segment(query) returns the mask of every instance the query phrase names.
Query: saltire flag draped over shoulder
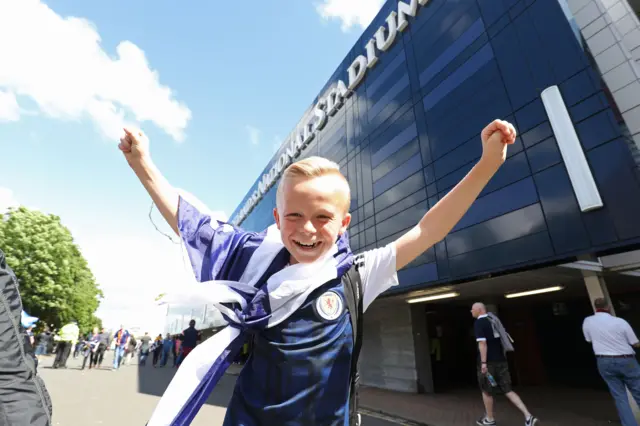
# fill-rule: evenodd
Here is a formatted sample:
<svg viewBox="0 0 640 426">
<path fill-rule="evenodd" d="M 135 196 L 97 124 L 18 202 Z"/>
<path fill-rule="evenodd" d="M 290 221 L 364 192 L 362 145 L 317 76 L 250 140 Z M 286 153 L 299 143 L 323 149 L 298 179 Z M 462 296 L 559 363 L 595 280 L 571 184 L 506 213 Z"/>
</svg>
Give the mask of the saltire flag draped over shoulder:
<svg viewBox="0 0 640 426">
<path fill-rule="evenodd" d="M 194 279 L 180 294 L 170 296 L 163 302 L 182 304 L 212 304 L 220 310 L 228 325 L 222 330 L 195 348 L 183 362 L 153 413 L 147 426 L 188 426 L 219 380 L 241 349 L 246 331 L 258 331 L 279 324 L 299 308 L 316 288 L 343 275 L 352 266 L 353 258 L 346 234 L 342 235 L 325 256 L 310 264 L 297 264 L 287 267 L 290 255 L 282 243 L 279 230 L 274 225 L 260 233 L 246 232 L 214 217 L 199 201 L 181 192 L 178 216 L 178 226 L 183 247 L 191 263 Z"/>
<path fill-rule="evenodd" d="M 39 320 L 39 318 L 30 315 L 23 310 L 21 313 L 21 323 L 24 328 L 28 328 L 36 324 Z"/>
</svg>

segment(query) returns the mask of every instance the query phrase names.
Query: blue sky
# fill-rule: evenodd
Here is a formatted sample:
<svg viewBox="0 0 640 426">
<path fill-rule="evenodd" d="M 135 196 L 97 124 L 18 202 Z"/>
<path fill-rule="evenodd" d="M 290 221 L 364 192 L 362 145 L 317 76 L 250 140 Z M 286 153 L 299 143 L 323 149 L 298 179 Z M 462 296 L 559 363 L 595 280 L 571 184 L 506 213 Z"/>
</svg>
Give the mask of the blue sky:
<svg viewBox="0 0 640 426">
<path fill-rule="evenodd" d="M 301 0 L 210 2 L 133 2 L 121 0 L 106 2 L 81 2 L 70 0 L 11 0 L 0 5 L 0 133 L 3 165 L 0 169 L 0 210 L 9 205 L 21 204 L 60 216 L 73 233 L 107 296 L 99 311 L 108 326 L 123 322 L 148 328 L 156 325 L 158 312 L 150 308 L 153 297 L 184 282 L 184 269 L 178 248 L 154 230 L 147 217 L 150 200 L 129 169 L 116 146 L 123 123 L 138 125 L 150 135 L 152 157 L 171 183 L 192 193 L 214 210 L 233 211 L 270 158 L 379 9 L 382 0 Z"/>
</svg>

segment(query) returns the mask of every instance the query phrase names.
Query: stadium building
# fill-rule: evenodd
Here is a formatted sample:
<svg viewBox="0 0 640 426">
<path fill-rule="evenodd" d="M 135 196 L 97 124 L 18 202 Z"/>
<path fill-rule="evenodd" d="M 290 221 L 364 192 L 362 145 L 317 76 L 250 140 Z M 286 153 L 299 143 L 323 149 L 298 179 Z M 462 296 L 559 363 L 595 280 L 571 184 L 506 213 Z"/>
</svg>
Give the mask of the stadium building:
<svg viewBox="0 0 640 426">
<path fill-rule="evenodd" d="M 610 297 L 617 313 L 640 330 L 640 7 L 638 0 L 389 0 L 321 90 L 231 217 L 232 223 L 257 232 L 272 224 L 277 182 L 288 163 L 316 154 L 338 162 L 352 188 L 350 242 L 355 253 L 385 245 L 409 229 L 470 170 L 481 154 L 480 131 L 490 121 L 498 117 L 513 122 L 520 134 L 507 160 L 466 215 L 447 238 L 399 272 L 400 284 L 377 300 L 366 313 L 361 377 L 364 384 L 408 392 L 448 392 L 474 385 L 476 348 L 470 305 L 482 300 L 498 313 L 514 339 L 516 351 L 509 356 L 515 384 L 523 385 L 563 386 L 571 388 L 603 388 L 591 349 L 582 337 L 582 320 L 593 312 L 591 301 L 598 296 Z M 193 316 L 205 327 L 220 326 L 215 311 L 205 306 L 169 308 L 168 331 L 180 331 Z"/>
</svg>

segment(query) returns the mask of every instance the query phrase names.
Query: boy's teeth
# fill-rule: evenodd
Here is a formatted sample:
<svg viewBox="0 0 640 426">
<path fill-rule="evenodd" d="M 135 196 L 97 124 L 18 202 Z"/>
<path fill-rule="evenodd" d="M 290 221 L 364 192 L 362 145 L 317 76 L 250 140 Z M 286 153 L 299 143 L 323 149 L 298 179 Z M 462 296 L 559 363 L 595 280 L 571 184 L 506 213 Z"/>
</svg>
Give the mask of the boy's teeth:
<svg viewBox="0 0 640 426">
<path fill-rule="evenodd" d="M 317 244 L 315 243 L 305 244 L 298 241 L 296 241 L 296 243 L 304 247 L 311 248 L 315 246 Z"/>
</svg>

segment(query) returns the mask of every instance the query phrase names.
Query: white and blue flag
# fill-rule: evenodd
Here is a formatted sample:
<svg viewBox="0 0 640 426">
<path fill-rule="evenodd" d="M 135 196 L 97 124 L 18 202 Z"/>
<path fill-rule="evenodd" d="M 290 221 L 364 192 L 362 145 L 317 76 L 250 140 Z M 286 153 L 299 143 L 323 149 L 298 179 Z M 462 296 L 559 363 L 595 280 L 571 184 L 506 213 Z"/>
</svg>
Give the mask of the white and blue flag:
<svg viewBox="0 0 640 426">
<path fill-rule="evenodd" d="M 28 328 L 36 324 L 39 320 L 39 318 L 30 315 L 23 310 L 21 313 L 21 323 L 24 328 Z"/>
<path fill-rule="evenodd" d="M 197 304 L 211 303 L 218 308 L 228 323 L 224 329 L 195 348 L 183 362 L 152 415 L 147 426 L 182 426 L 189 425 L 243 345 L 245 332 L 256 332 L 278 325 L 294 313 L 317 288 L 330 281 L 341 277 L 354 264 L 346 233 L 342 235 L 325 256 L 310 264 L 296 264 L 288 267 L 290 256 L 282 242 L 279 231 L 275 225 L 260 233 L 246 232 L 223 221 L 214 218 L 195 202 L 187 201 L 182 195 L 179 202 L 178 225 L 183 246 L 192 267 L 194 279 L 180 294 L 163 299 L 166 303 Z"/>
</svg>

